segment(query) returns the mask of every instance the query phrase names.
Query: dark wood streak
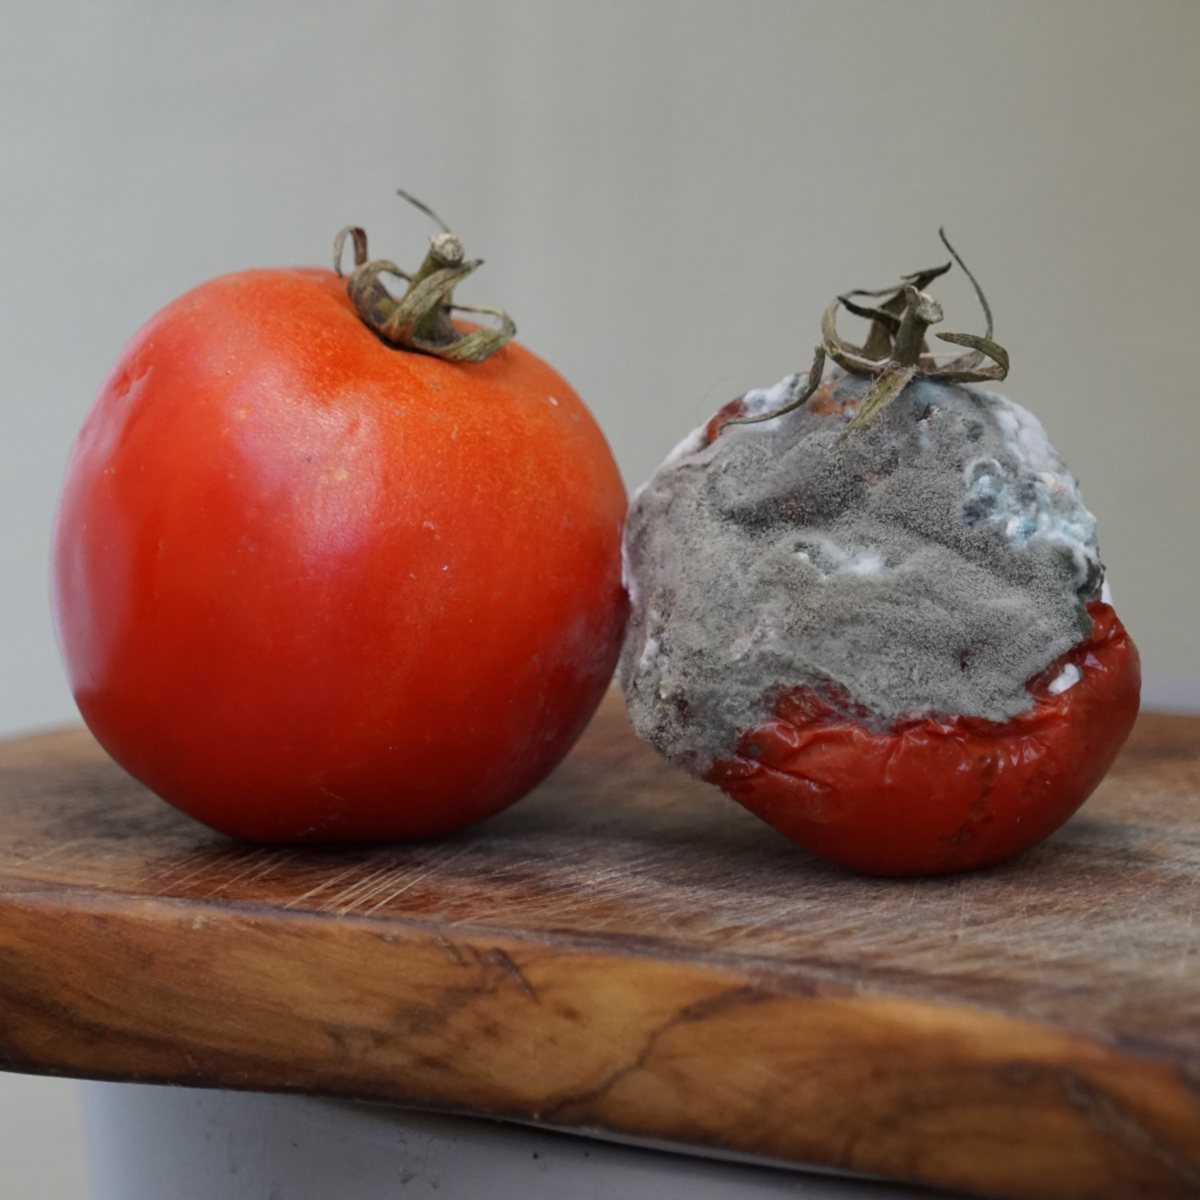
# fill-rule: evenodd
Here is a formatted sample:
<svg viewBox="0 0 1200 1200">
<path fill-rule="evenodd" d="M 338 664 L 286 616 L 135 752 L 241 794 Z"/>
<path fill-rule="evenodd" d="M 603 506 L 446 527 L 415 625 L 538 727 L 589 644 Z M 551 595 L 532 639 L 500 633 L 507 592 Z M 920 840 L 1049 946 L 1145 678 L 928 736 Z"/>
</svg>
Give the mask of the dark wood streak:
<svg viewBox="0 0 1200 1200">
<path fill-rule="evenodd" d="M 1063 1089 L 1070 1102 L 1079 1108 L 1098 1128 L 1107 1132 L 1138 1154 L 1143 1154 L 1158 1160 L 1171 1175 L 1193 1190 L 1193 1194 L 1200 1195 L 1200 1168 L 1186 1161 L 1159 1140 L 1154 1133 L 1107 1095 L 1065 1068 L 1058 1073 Z"/>
<path fill-rule="evenodd" d="M 24 739 L 0 747 L 0 1069 L 299 1092 L 506 1116 L 854 1170 L 1001 1197 L 1200 1197 L 1200 718 L 1145 716 L 1109 778 L 1078 818 L 1022 860 L 955 880 L 883 881 L 854 877 L 812 859 L 713 791 L 672 769 L 633 738 L 612 698 L 567 762 L 533 796 L 474 830 L 422 844 L 337 851 L 250 848 L 218 837 L 161 804 L 116 768 L 82 730 Z"/>
<path fill-rule="evenodd" d="M 539 1116 L 549 1123 L 577 1121 L 580 1113 L 590 1112 L 620 1082 L 646 1068 L 663 1038 L 677 1027 L 691 1022 L 704 1020 L 734 1006 L 762 1003 L 768 998 L 753 988 L 745 986 L 728 988 L 694 1003 L 673 1014 L 664 1022 L 652 1030 L 631 1062 L 618 1067 L 598 1083 L 585 1091 L 569 1095 L 548 1105 Z"/>
</svg>

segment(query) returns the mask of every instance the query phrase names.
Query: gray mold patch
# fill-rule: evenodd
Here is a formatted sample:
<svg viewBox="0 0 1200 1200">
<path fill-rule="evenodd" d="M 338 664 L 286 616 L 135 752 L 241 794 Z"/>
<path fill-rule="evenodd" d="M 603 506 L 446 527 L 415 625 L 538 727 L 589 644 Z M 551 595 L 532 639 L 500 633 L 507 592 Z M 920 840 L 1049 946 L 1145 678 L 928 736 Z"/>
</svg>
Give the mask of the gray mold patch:
<svg viewBox="0 0 1200 1200">
<path fill-rule="evenodd" d="M 708 448 L 693 434 L 636 496 L 626 525 L 625 560 L 633 612 L 619 675 L 638 732 L 669 757 L 700 773 L 735 746 L 741 734 L 766 718 L 780 690 L 807 683 L 830 697 L 845 696 L 880 728 L 914 714 L 967 714 L 1004 721 L 1030 706 L 1024 683 L 1081 639 L 1091 626 L 1083 604 L 1099 595 L 1103 575 L 1091 517 L 1076 484 L 1033 416 L 1006 399 L 957 385 L 918 379 L 865 431 L 839 438 L 848 416 L 819 415 L 811 406 L 759 424 L 728 425 Z M 858 401 L 870 381 L 844 375 L 824 385 L 815 399 Z"/>
</svg>

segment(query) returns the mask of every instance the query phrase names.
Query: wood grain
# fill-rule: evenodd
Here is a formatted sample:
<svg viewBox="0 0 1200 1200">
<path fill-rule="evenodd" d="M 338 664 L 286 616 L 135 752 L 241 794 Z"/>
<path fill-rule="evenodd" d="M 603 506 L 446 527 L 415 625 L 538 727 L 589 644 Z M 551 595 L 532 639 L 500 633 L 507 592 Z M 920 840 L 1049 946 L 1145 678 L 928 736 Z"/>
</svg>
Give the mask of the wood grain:
<svg viewBox="0 0 1200 1200">
<path fill-rule="evenodd" d="M 112 765 L 83 730 L 44 735 L 0 746 L 0 1067 L 92 1077 L 309 1092 L 485 1113 L 863 1172 L 1003 1197 L 1198 1197 L 1200 1189 L 1200 718 L 1145 716 L 1103 788 L 1061 833 L 1016 863 L 961 878 L 898 882 L 857 878 L 817 862 L 639 745 L 611 697 L 574 753 L 545 785 L 515 808 L 469 833 L 422 844 L 334 853 L 260 849 L 229 842 L 168 809 Z"/>
</svg>

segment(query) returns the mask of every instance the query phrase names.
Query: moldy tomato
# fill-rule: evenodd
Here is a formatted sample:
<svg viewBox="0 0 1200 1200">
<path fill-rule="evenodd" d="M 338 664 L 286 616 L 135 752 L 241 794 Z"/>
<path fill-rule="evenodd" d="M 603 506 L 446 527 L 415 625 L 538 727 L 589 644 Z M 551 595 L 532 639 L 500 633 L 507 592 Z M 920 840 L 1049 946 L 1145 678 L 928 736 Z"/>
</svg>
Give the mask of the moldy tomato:
<svg viewBox="0 0 1200 1200">
<path fill-rule="evenodd" d="M 88 726 L 116 760 L 163 798 L 216 829 L 253 840 L 320 842 L 418 837 L 456 829 L 496 812 L 538 784 L 574 743 L 611 679 L 626 612 L 618 559 L 625 493 L 604 436 L 567 382 L 514 341 L 504 313 L 498 330 L 452 324 L 450 289 L 474 268 L 449 230 L 439 234 L 405 295 L 396 300 L 380 281 L 394 266 L 368 260 L 365 234 L 351 229 L 357 264 L 348 282 L 327 269 L 252 270 L 212 280 L 169 304 L 136 335 L 108 377 L 74 447 L 59 511 L 53 556 L 53 612 L 73 692 Z"/>
<path fill-rule="evenodd" d="M 718 786 L 786 836 L 833 861 L 858 870 L 895 875 L 953 872 L 999 862 L 1033 846 L 1064 822 L 1100 782 L 1133 726 L 1141 680 L 1137 652 L 1105 598 L 1095 523 L 1072 476 L 1033 415 L 1006 398 L 962 385 L 1005 377 L 1008 356 L 991 338 L 991 315 L 985 335 L 946 334 L 943 339 L 970 350 L 947 362 L 930 354 L 924 338 L 942 310 L 922 289 L 949 265 L 907 278 L 897 292 L 849 293 L 829 308 L 812 369 L 736 400 L 683 442 L 633 500 L 624 544 L 633 613 L 620 674 L 634 727 L 669 758 Z M 840 304 L 873 323 L 862 348 L 841 341 L 834 320 Z M 840 370 L 822 378 L 826 355 Z"/>
<path fill-rule="evenodd" d="M 735 754 L 714 764 L 706 778 L 787 837 L 830 860 L 864 872 L 885 875 L 944 874 L 1002 861 L 1034 846 L 1061 826 L 1083 803 L 1107 773 L 1131 729 L 1138 710 L 1140 671 L 1137 650 L 1110 606 L 1091 603 L 1092 633 L 1028 684 L 1032 707 L 1003 723 L 962 716 L 913 716 L 881 732 L 846 714 L 809 689 L 782 695 L 770 719 L 742 739 Z M 1064 671 L 1078 672 L 1077 682 L 1063 691 L 1051 690 Z"/>
</svg>

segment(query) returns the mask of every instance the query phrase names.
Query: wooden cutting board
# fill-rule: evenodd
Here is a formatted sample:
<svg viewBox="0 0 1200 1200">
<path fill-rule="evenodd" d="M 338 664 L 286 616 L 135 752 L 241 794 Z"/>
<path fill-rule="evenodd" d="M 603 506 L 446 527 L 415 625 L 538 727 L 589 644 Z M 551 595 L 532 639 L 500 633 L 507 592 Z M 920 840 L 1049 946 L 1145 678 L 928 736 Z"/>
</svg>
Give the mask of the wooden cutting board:
<svg viewBox="0 0 1200 1200">
<path fill-rule="evenodd" d="M 343 853 L 256 849 L 221 839 L 161 804 L 109 762 L 85 731 L 54 733 L 0 746 L 0 1067 L 88 1077 L 325 1094 L 473 1112 L 882 1175 L 1004 1197 L 1200 1197 L 1200 718 L 1146 715 L 1104 787 L 1060 834 L 1016 863 L 963 877 L 901 882 L 859 878 L 814 861 L 717 793 L 677 772 L 636 741 L 611 696 L 574 754 L 536 794 L 474 831 L 428 843 Z"/>
</svg>

